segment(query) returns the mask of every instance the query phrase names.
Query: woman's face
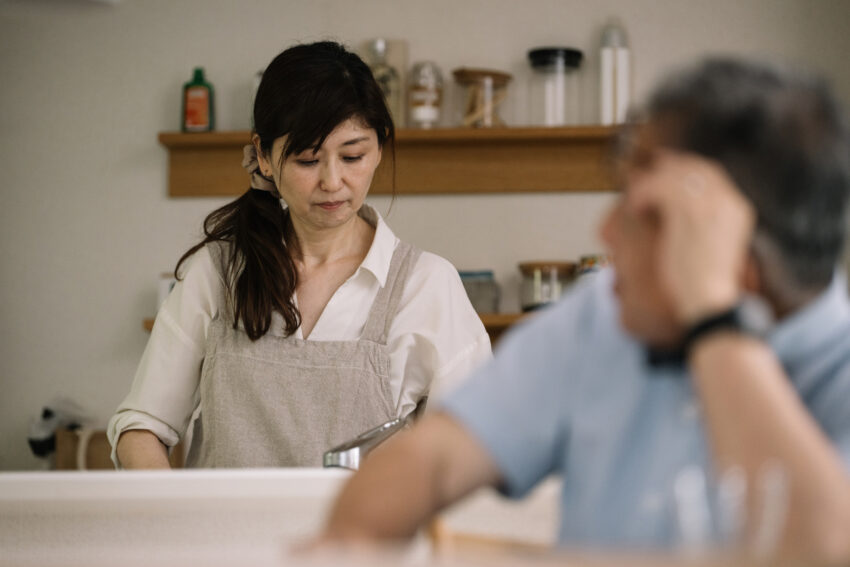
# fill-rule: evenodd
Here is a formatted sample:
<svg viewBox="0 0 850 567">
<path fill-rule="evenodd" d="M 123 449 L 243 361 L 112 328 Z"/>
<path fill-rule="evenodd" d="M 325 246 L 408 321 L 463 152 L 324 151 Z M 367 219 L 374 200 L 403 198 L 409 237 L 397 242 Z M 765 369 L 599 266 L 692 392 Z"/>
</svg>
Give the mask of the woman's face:
<svg viewBox="0 0 850 567">
<path fill-rule="evenodd" d="M 319 230 L 339 227 L 352 220 L 363 203 L 367 194 L 375 171 L 381 159 L 381 151 L 375 130 L 354 119 L 348 119 L 337 126 L 327 137 L 321 147 L 316 150 L 308 149 L 300 153 L 291 155 L 281 163 L 281 157 L 286 137 L 275 140 L 268 160 L 259 150 L 258 156 L 261 169 L 266 175 L 271 174 L 283 199 L 287 204 L 294 224 L 312 230 Z"/>
</svg>

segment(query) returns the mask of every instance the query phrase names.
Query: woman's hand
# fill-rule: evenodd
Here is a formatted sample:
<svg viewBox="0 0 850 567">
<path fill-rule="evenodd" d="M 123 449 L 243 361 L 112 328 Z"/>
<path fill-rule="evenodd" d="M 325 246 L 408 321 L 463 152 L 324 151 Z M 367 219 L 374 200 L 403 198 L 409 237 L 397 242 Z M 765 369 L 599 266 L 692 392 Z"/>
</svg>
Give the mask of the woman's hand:
<svg viewBox="0 0 850 567">
<path fill-rule="evenodd" d="M 755 211 L 719 164 L 695 155 L 666 149 L 654 151 L 650 161 L 642 167 L 632 169 L 629 173 L 626 205 L 637 215 L 653 216 L 658 223 L 658 274 L 663 288 L 668 292 L 680 323 L 687 327 L 706 316 L 729 308 L 738 301 L 755 223 Z"/>
</svg>

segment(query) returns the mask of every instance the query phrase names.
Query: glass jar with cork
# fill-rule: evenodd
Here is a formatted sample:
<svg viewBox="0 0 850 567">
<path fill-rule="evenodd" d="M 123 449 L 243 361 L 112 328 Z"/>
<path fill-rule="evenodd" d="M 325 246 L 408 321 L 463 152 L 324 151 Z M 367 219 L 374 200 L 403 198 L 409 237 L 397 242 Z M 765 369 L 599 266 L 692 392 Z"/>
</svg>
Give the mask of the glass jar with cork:
<svg viewBox="0 0 850 567">
<path fill-rule="evenodd" d="M 453 71 L 454 80 L 463 88 L 464 93 L 460 121 L 460 127 L 503 127 L 507 125 L 498 112 L 504 104 L 508 94 L 508 85 L 512 78 L 510 74 L 499 71 L 484 69 L 460 68 Z"/>
</svg>

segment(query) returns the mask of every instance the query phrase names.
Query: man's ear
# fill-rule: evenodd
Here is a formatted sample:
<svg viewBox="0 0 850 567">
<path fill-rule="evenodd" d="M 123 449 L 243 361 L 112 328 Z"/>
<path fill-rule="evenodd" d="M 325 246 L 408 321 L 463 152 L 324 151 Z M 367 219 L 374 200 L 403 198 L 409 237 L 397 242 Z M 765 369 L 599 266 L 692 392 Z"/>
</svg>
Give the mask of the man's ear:
<svg viewBox="0 0 850 567">
<path fill-rule="evenodd" d="M 751 251 L 747 256 L 743 270 L 742 276 L 741 287 L 744 291 L 757 295 L 763 295 L 764 292 L 763 287 L 761 271 L 758 262 Z"/>
</svg>

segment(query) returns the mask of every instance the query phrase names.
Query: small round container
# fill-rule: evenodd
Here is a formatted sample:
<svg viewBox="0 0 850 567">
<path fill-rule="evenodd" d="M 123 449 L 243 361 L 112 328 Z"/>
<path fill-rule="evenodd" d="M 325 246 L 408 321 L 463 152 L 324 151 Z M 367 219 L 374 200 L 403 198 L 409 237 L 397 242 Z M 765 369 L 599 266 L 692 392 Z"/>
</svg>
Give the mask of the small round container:
<svg viewBox="0 0 850 567">
<path fill-rule="evenodd" d="M 426 61 L 414 64 L 411 70 L 408 88 L 408 122 L 411 127 L 427 129 L 434 127 L 439 121 L 443 95 L 443 85 L 442 74 L 438 66 L 432 62 Z"/>
<path fill-rule="evenodd" d="M 464 89 L 460 123 L 462 127 L 502 127 L 507 126 L 499 114 L 500 107 L 504 104 L 508 94 L 507 87 L 512 78 L 510 74 L 499 71 L 484 69 L 459 68 L 453 71 L 454 80 Z"/>
<path fill-rule="evenodd" d="M 596 273 L 609 264 L 609 259 L 605 254 L 581 255 L 576 273 L 576 278 Z"/>
<path fill-rule="evenodd" d="M 542 47 L 530 50 L 527 57 L 534 72 L 529 85 L 530 89 L 529 98 L 531 124 L 537 126 L 562 126 L 579 124 L 580 101 L 578 73 L 584 54 L 579 50 L 566 47 Z"/>
<path fill-rule="evenodd" d="M 519 267 L 522 277 L 520 288 L 520 304 L 524 313 L 544 306 L 557 300 L 568 285 L 572 282 L 576 267 L 575 262 L 555 261 L 520 262 Z"/>
<path fill-rule="evenodd" d="M 459 271 L 461 280 L 472 305 L 476 312 L 481 313 L 497 313 L 500 295 L 500 291 L 492 270 L 482 270 L 480 271 Z"/>
</svg>

